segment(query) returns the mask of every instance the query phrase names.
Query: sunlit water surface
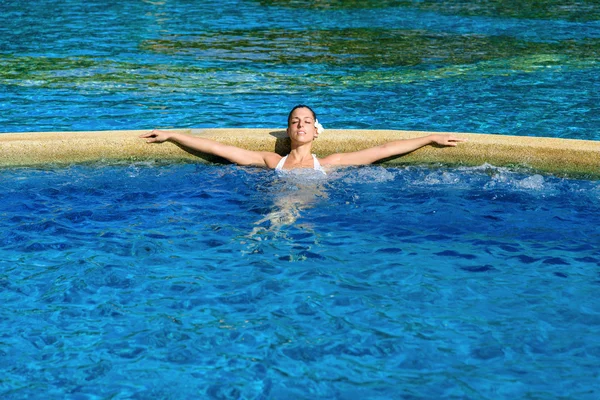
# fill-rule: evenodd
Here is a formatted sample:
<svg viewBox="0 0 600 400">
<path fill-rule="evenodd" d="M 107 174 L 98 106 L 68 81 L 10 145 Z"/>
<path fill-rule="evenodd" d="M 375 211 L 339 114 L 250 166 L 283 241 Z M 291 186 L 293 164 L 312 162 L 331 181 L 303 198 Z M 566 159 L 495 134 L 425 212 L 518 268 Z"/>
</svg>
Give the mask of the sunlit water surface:
<svg viewBox="0 0 600 400">
<path fill-rule="evenodd" d="M 326 178 L 304 173 L 282 176 L 269 171 L 218 166 L 135 164 L 0 170 L 0 393 L 3 398 L 303 398 L 378 399 L 401 398 L 556 398 L 597 399 L 600 358 L 600 310 L 595 296 L 600 284 L 599 184 L 484 166 L 469 169 L 371 167 L 331 171 Z M 299 102 L 313 105 L 326 128 L 414 129 L 599 139 L 600 6 L 586 1 L 503 2 L 417 1 L 384 0 L 380 2 L 212 1 L 57 1 L 0 2 L 0 132 L 144 129 L 159 127 L 282 127 L 289 108 Z"/>
<path fill-rule="evenodd" d="M 493 1 L 470 2 L 454 1 L 275 1 L 142 1 L 128 2 L 35 0 L 26 2 L 4 1 L 0 7 L 0 132 L 141 129 L 160 127 L 282 127 L 289 109 L 297 103 L 312 104 L 326 128 L 401 129 L 472 132 L 597 139 L 600 120 L 600 63 L 600 5 L 588 1 L 554 0 L 508 3 Z"/>
<path fill-rule="evenodd" d="M 600 187 L 597 182 L 569 180 L 513 172 L 488 166 L 465 169 L 441 169 L 367 167 L 332 171 L 327 175 L 282 175 L 258 169 L 199 165 L 132 165 L 39 170 L 24 169 L 0 172 L 4 187 L 0 193 L 0 303 L 2 374 L 0 385 L 4 397 L 21 398 L 27 395 L 166 398 L 508 398 L 596 398 L 600 357 L 600 308 L 595 295 L 600 287 L 599 215 Z"/>
</svg>

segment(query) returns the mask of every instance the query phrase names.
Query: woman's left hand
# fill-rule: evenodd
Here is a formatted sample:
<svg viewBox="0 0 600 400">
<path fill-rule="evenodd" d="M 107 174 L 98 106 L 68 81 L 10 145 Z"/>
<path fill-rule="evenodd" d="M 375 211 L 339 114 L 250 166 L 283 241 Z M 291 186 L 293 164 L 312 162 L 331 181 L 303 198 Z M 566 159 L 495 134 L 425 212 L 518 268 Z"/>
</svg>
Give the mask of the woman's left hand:
<svg viewBox="0 0 600 400">
<path fill-rule="evenodd" d="M 162 131 L 154 129 L 150 132 L 143 134 L 139 136 L 140 138 L 147 139 L 146 142 L 149 143 L 162 143 L 170 139 L 173 133 L 171 132 L 166 131 Z"/>
</svg>

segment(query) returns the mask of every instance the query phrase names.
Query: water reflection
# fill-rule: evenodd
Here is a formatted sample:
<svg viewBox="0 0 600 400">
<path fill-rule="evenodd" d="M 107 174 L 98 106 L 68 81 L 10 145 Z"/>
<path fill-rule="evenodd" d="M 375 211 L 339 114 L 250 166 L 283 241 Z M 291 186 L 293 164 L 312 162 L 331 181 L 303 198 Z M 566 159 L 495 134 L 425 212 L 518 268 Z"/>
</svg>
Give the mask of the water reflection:
<svg viewBox="0 0 600 400">
<path fill-rule="evenodd" d="M 489 60 L 542 55 L 560 55 L 589 60 L 593 60 L 600 49 L 600 40 L 541 42 L 526 41 L 506 36 L 444 33 L 421 30 L 353 28 L 343 29 L 305 30 L 268 29 L 264 30 L 223 30 L 183 36 L 173 35 L 142 42 L 140 46 L 144 51 L 206 59 L 249 61 L 280 65 L 321 64 L 351 68 L 358 66 L 379 67 L 408 66 L 436 67 L 471 64 Z"/>
<path fill-rule="evenodd" d="M 474 2 L 459 0 L 448 0 L 444 1 L 434 0 L 380 0 L 376 2 L 360 0 L 331 0 L 327 1 L 315 0 L 304 1 L 296 0 L 260 0 L 259 3 L 265 5 L 295 8 L 332 9 L 352 9 L 400 7 L 412 8 L 449 15 L 507 17 L 529 19 L 564 19 L 570 21 L 594 21 L 600 19 L 600 6 L 597 2 L 581 0 L 504 1 L 500 0 L 481 0 Z"/>
</svg>

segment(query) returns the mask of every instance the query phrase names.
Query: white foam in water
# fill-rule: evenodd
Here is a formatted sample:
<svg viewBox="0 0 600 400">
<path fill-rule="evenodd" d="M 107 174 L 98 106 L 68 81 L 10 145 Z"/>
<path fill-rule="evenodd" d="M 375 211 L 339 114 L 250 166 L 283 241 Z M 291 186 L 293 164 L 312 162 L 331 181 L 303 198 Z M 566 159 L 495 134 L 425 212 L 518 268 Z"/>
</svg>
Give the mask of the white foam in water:
<svg viewBox="0 0 600 400">
<path fill-rule="evenodd" d="M 515 181 L 515 186 L 524 189 L 536 190 L 540 190 L 544 189 L 545 180 L 543 176 L 538 174 L 525 178 L 519 181 L 519 180 Z"/>
<path fill-rule="evenodd" d="M 523 177 L 523 174 L 503 167 L 496 167 L 487 163 L 476 167 L 462 167 L 457 169 L 464 172 L 485 172 L 491 179 L 483 185 L 483 188 L 489 190 L 502 188 L 529 191 L 542 191 L 551 192 L 555 190 L 554 185 L 541 175 L 537 174 Z"/>
<path fill-rule="evenodd" d="M 393 171 L 383 167 L 375 166 L 373 167 L 364 167 L 353 170 L 347 169 L 343 169 L 337 170 L 331 173 L 332 178 L 343 178 L 343 182 L 348 184 L 359 183 L 379 183 L 391 181 L 395 179 L 396 175 Z"/>
<path fill-rule="evenodd" d="M 480 171 L 497 170 L 504 169 L 500 167 L 497 167 L 488 163 L 485 163 L 479 166 L 461 167 L 456 168 L 461 171 Z"/>
<path fill-rule="evenodd" d="M 436 171 L 429 174 L 424 178 L 423 183 L 433 185 L 440 185 L 452 184 L 452 185 L 460 183 L 461 179 L 460 175 L 451 172 L 445 171 Z"/>
</svg>

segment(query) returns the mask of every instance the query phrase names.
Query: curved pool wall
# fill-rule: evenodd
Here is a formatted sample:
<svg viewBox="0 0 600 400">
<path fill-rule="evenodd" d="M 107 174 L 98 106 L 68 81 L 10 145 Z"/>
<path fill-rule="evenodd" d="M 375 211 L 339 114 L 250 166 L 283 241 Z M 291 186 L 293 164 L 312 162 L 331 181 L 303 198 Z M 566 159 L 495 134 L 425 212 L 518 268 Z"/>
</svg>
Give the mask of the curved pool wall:
<svg viewBox="0 0 600 400">
<path fill-rule="evenodd" d="M 600 177 L 600 141 L 465 133 L 455 133 L 460 137 L 469 140 L 456 147 L 437 148 L 428 146 L 407 155 L 383 160 L 383 164 L 434 164 L 476 166 L 488 163 L 497 166 L 525 167 L 544 172 L 567 176 Z M 10 133 L 0 135 L 0 167 L 9 167 L 61 165 L 102 161 L 106 162 L 159 160 L 169 162 L 195 161 L 200 162 L 220 161 L 214 157 L 188 152 L 173 144 L 149 145 L 138 137 L 144 130 L 118 130 L 114 131 Z M 335 130 L 331 129 L 314 142 L 314 152 L 321 157 L 332 153 L 354 151 L 382 144 L 392 140 L 419 137 L 433 132 L 390 130 Z M 284 129 L 178 129 L 172 130 L 216 140 L 220 142 L 258 151 L 274 151 L 285 155 L 289 150 L 289 140 Z"/>
</svg>

